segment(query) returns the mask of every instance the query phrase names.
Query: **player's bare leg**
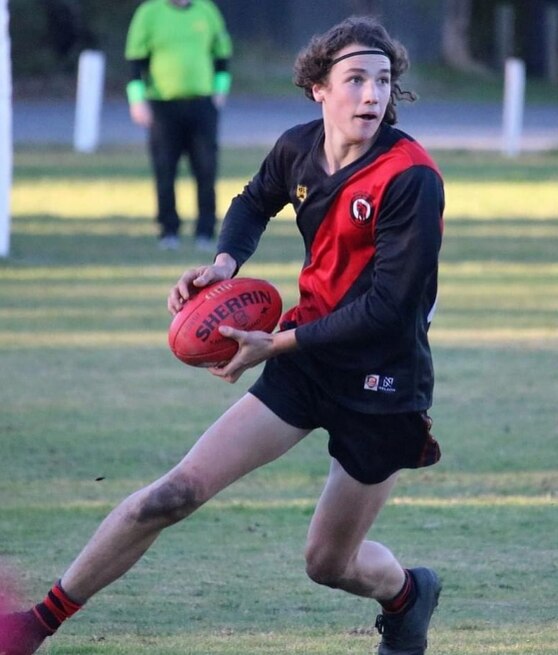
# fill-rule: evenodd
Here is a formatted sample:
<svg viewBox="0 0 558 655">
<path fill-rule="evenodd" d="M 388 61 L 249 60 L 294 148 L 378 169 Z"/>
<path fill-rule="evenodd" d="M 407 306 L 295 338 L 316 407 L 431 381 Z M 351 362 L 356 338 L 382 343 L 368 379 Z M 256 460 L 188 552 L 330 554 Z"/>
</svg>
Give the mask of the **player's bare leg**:
<svg viewBox="0 0 558 655">
<path fill-rule="evenodd" d="M 66 592 L 78 602 L 83 602 L 127 571 L 142 555 L 154 541 L 163 529 L 187 517 L 221 490 L 252 470 L 279 457 L 304 437 L 307 432 L 290 426 L 275 415 L 254 396 L 247 394 L 207 430 L 181 462 L 164 477 L 126 499 L 103 522 L 91 540 L 62 578 L 62 585 Z"/>
<path fill-rule="evenodd" d="M 360 596 L 381 599 L 394 597 L 404 584 L 405 575 L 403 569 L 389 550 L 379 543 L 364 540 L 368 531 L 384 505 L 397 479 L 397 473 L 377 485 L 365 485 L 350 477 L 337 461 L 333 459 L 329 477 L 316 509 L 309 529 L 306 553 L 308 575 L 316 582 L 341 589 Z"/>
<path fill-rule="evenodd" d="M 423 568 L 404 570 L 390 551 L 379 543 L 365 540 L 366 534 L 386 501 L 397 477 L 396 473 L 378 485 L 364 485 L 351 478 L 337 462 L 333 461 L 329 478 L 310 526 L 306 555 L 308 575 L 317 582 L 358 595 L 376 599 L 382 606 L 382 613 L 376 620 L 376 626 L 382 635 L 378 655 L 421 655 L 425 653 L 427 642 L 427 633 L 432 613 L 437 605 L 441 584 L 434 570 Z"/>
<path fill-rule="evenodd" d="M 64 594 L 62 601 L 81 605 L 97 592 L 120 577 L 136 563 L 155 540 L 163 529 L 187 517 L 222 489 L 252 470 L 279 457 L 302 439 L 308 432 L 289 425 L 279 418 L 251 394 L 247 394 L 209 428 L 179 464 L 162 478 L 127 498 L 107 516 L 91 539 L 61 579 L 60 593 Z M 31 655 L 50 632 L 38 632 L 36 637 L 30 635 L 29 621 L 33 621 L 33 614 L 29 612 L 13 619 L 0 619 L 0 627 L 9 620 L 11 637 L 0 635 L 0 653 L 7 655 Z M 52 599 L 56 605 L 61 598 L 57 597 Z"/>
</svg>

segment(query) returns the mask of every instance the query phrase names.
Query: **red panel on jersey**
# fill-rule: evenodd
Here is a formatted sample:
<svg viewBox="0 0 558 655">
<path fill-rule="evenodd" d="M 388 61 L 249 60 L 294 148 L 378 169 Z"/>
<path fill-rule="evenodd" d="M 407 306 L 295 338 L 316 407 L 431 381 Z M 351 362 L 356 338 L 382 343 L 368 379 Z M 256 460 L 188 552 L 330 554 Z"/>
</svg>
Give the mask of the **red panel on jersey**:
<svg viewBox="0 0 558 655">
<path fill-rule="evenodd" d="M 338 304 L 375 254 L 375 228 L 379 210 L 390 181 L 399 173 L 414 165 L 425 165 L 435 168 L 432 161 L 420 146 L 414 142 L 403 139 L 389 151 L 350 177 L 345 183 L 317 231 L 310 252 L 309 263 L 302 271 L 299 279 L 300 295 L 299 304 L 284 316 L 284 320 L 293 321 L 300 325 L 317 319 L 331 312 Z"/>
</svg>

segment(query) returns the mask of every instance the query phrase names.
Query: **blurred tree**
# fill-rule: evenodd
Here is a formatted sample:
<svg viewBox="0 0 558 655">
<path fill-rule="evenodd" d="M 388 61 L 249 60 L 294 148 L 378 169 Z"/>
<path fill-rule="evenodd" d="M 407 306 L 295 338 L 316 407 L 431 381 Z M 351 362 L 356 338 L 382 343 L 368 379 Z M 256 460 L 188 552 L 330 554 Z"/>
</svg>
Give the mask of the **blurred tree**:
<svg viewBox="0 0 558 655">
<path fill-rule="evenodd" d="M 45 8 L 48 33 L 51 43 L 53 49 L 60 58 L 67 57 L 73 48 L 78 38 L 78 25 L 79 19 L 77 13 L 77 5 L 72 6 L 64 0 L 45 0 Z"/>
<path fill-rule="evenodd" d="M 46 18 L 47 34 L 51 48 L 60 59 L 68 59 L 77 51 L 90 48 L 94 49 L 98 47 L 98 40 L 88 25 L 84 17 L 82 4 L 73 0 L 43 0 L 43 4 Z"/>
<path fill-rule="evenodd" d="M 443 62 L 455 69 L 465 72 L 486 74 L 488 70 L 486 66 L 473 57 L 471 47 L 471 34 L 473 11 L 473 0 L 444 0 L 443 8 L 442 42 L 441 51 Z"/>
<path fill-rule="evenodd" d="M 549 67 L 545 57 L 548 6 L 558 6 L 558 0 L 339 0 L 280 0 L 215 0 L 225 16 L 235 43 L 234 67 L 238 70 L 243 66 L 248 80 L 256 79 L 264 62 L 268 71 L 290 69 L 293 56 L 314 32 L 322 31 L 349 14 L 371 14 L 379 17 L 391 33 L 407 46 L 414 64 L 442 62 L 453 69 L 484 74 L 501 66 L 496 46 L 496 15 L 500 6 L 506 5 L 514 9 L 513 44 L 510 54 L 524 58 L 530 75 L 542 77 Z M 52 90 L 53 82 L 65 77 L 72 81 L 80 51 L 86 48 L 101 49 L 107 56 L 107 90 L 121 94 L 128 74 L 128 68 L 123 56 L 125 37 L 131 17 L 140 0 L 9 0 L 15 89 L 22 88 L 25 80 Z"/>
<path fill-rule="evenodd" d="M 469 38 L 473 58 L 497 69 L 503 66 L 503 56 L 519 57 L 525 61 L 528 73 L 535 77 L 544 77 L 549 67 L 547 59 L 549 47 L 548 39 L 552 38 L 549 32 L 548 18 L 551 7 L 558 8 L 558 0 L 473 0 L 471 31 Z M 507 26 L 509 43 L 500 44 L 498 36 L 501 26 L 497 22 L 502 19 L 502 9 L 506 9 L 511 23 Z M 498 45 L 507 46 L 499 52 Z"/>
</svg>

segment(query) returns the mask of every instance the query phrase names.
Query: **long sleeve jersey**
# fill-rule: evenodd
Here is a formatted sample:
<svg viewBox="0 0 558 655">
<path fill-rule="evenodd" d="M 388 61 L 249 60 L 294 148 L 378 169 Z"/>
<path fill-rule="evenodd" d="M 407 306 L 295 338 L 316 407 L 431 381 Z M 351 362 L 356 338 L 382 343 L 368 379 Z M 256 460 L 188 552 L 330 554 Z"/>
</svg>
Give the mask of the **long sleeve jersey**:
<svg viewBox="0 0 558 655">
<path fill-rule="evenodd" d="M 230 254 L 240 267 L 254 251 L 269 220 L 290 202 L 295 209 L 297 224 L 305 244 L 305 259 L 299 278 L 300 302 L 282 316 L 282 329 L 295 328 L 299 350 L 294 354 L 310 377 L 345 406 L 367 413 L 391 413 L 425 410 L 431 405 L 434 379 L 431 354 L 427 334 L 436 303 L 438 259 L 441 244 L 444 201 L 442 178 L 434 162 L 419 144 L 402 131 L 383 124 L 371 149 L 356 161 L 329 176 L 319 163 L 325 137 L 321 119 L 295 127 L 283 134 L 243 192 L 234 199 L 225 218 L 217 249 Z"/>
</svg>

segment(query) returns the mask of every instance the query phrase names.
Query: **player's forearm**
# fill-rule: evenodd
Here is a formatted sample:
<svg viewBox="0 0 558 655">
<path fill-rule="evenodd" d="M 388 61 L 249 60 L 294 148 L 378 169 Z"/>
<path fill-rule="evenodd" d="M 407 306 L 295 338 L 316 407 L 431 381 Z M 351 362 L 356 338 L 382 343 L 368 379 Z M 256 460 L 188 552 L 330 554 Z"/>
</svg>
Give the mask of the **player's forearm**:
<svg viewBox="0 0 558 655">
<path fill-rule="evenodd" d="M 295 329 L 288 330 L 277 332 L 272 335 L 273 341 L 273 356 L 296 350 L 298 346 Z"/>
<path fill-rule="evenodd" d="M 216 255 L 214 262 L 214 266 L 221 268 L 225 274 L 225 279 L 230 279 L 237 273 L 238 267 L 236 260 L 232 256 L 226 252 L 221 252 Z"/>
<path fill-rule="evenodd" d="M 225 216 L 219 236 L 217 247 L 217 252 L 229 253 L 236 262 L 239 268 L 244 264 L 255 251 L 269 219 L 254 207 L 245 196 L 239 194 L 232 202 Z"/>
<path fill-rule="evenodd" d="M 130 60 L 130 78 L 126 88 L 127 97 L 130 105 L 140 103 L 145 101 L 146 95 L 145 79 L 149 66 L 149 58 L 139 59 Z"/>
</svg>

